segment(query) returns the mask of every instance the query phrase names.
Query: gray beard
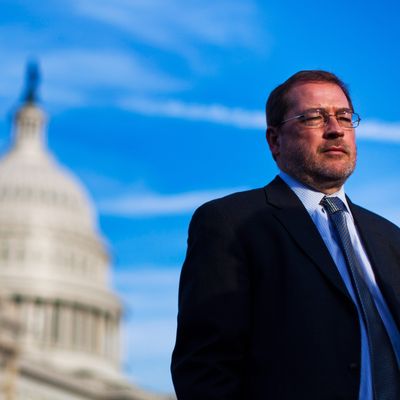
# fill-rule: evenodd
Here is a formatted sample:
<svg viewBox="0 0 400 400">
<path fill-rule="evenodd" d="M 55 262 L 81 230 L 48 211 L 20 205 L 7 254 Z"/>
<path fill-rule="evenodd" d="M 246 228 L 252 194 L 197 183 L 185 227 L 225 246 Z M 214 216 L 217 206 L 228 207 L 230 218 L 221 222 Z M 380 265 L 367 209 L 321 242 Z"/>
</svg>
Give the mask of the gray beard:
<svg viewBox="0 0 400 400">
<path fill-rule="evenodd" d="M 279 166 L 282 170 L 301 182 L 317 190 L 322 191 L 327 189 L 341 187 L 352 173 L 355 169 L 356 161 L 350 162 L 341 169 L 329 167 L 329 165 L 319 164 L 310 157 L 304 157 L 304 154 L 298 151 L 291 154 L 286 160 L 286 162 L 280 162 Z"/>
</svg>

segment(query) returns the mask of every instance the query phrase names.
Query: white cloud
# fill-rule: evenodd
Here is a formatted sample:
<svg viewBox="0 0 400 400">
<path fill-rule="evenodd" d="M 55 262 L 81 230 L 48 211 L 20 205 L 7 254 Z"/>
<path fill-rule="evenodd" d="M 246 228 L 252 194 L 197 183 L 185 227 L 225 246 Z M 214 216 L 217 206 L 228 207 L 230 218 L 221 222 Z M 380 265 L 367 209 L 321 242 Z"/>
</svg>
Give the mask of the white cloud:
<svg viewBox="0 0 400 400">
<path fill-rule="evenodd" d="M 47 104 L 60 106 L 78 106 L 90 104 L 112 104 L 117 97 L 132 92 L 144 94 L 155 93 L 176 92 L 189 88 L 188 83 L 178 78 L 173 77 L 144 57 L 132 51 L 93 47 L 82 47 L 76 44 L 63 48 L 53 48 L 48 44 L 43 44 L 39 51 L 33 52 L 39 61 L 42 79 L 39 91 L 40 96 Z M 32 51 L 25 48 L 23 42 L 16 40 L 12 49 L 6 42 L 0 42 L 0 53 L 7 54 L 2 61 L 0 69 L 1 74 L 0 87 L 0 101 L 4 103 L 4 107 L 10 106 L 10 102 L 19 98 L 24 84 L 24 70 L 27 60 L 32 59 Z M 8 37 L 16 29 L 7 29 L 3 27 L 0 32 Z M 27 37 L 32 33 L 26 32 Z"/>
<path fill-rule="evenodd" d="M 357 131 L 358 137 L 363 139 L 383 141 L 388 141 L 393 142 L 400 143 L 400 122 L 388 123 L 389 122 L 378 121 L 368 120 L 370 121 L 362 122 Z"/>
<path fill-rule="evenodd" d="M 158 101 L 149 99 L 131 98 L 120 101 L 120 106 L 138 113 L 151 116 L 167 117 L 201 121 L 234 126 L 238 128 L 249 129 L 266 129 L 265 115 L 263 111 L 253 110 L 249 110 L 241 108 L 230 108 L 220 104 L 209 104 L 187 103 L 177 100 L 172 100 Z M 400 143 L 400 122 L 391 123 L 380 121 L 367 120 L 362 122 L 357 131 L 358 138 L 369 140 L 386 141 Z"/>
<path fill-rule="evenodd" d="M 77 106 L 102 102 L 109 104 L 113 102 L 113 95 L 133 92 L 141 94 L 179 91 L 189 88 L 191 84 L 174 75 L 177 71 L 167 72 L 171 61 L 160 63 L 132 51 L 132 37 L 135 48 L 140 49 L 145 44 L 152 46 L 152 55 L 160 55 L 164 61 L 166 56 L 181 54 L 192 62 L 192 66 L 197 63 L 206 70 L 214 70 L 204 46 L 239 46 L 250 48 L 263 37 L 261 48 L 265 46 L 265 35 L 257 32 L 257 9 L 254 1 L 236 3 L 225 0 L 218 1 L 204 0 L 201 4 L 193 0 L 183 3 L 179 0 L 116 0 L 112 2 L 105 0 L 60 0 L 60 4 L 44 6 L 47 12 L 42 21 L 34 24 L 28 22 L 40 15 L 37 8 L 23 7 L 15 22 L 9 22 L 0 27 L 0 53 L 8 55 L 1 60 L 0 103 L 4 95 L 16 100 L 22 86 L 24 64 L 32 55 L 38 57 L 43 67 L 43 99 L 50 105 Z M 54 19 L 46 20 L 53 11 Z M 71 32 L 70 23 L 75 27 Z M 157 53 L 157 48 L 163 50 Z"/>
<path fill-rule="evenodd" d="M 142 194 L 133 192 L 117 197 L 104 200 L 99 202 L 99 208 L 101 213 L 115 215 L 119 215 L 129 217 L 140 217 L 166 215 L 174 215 L 191 213 L 200 205 L 212 199 L 221 197 L 233 192 L 243 190 L 243 188 L 233 188 L 229 189 L 221 189 L 213 191 L 197 191 L 168 195 L 164 195 L 153 193 L 146 193 Z"/>
<path fill-rule="evenodd" d="M 265 129 L 265 118 L 264 113 L 256 110 L 248 110 L 240 108 L 230 108 L 220 104 L 209 104 L 185 103 L 177 100 L 157 101 L 146 99 L 133 98 L 120 101 L 120 106 L 125 108 L 144 115 L 168 117 L 185 119 L 210 122 L 219 124 L 230 125 L 240 128 L 251 129 Z"/>
<path fill-rule="evenodd" d="M 181 83 L 174 79 L 166 76 L 162 73 L 155 70 L 146 60 L 134 53 L 128 53 L 117 51 L 107 51 L 84 49 L 70 49 L 68 50 L 57 50 L 47 54 L 42 57 L 42 63 L 48 75 L 48 80 L 57 79 L 58 82 L 62 82 L 66 86 L 79 86 L 84 88 L 103 87 L 118 89 L 125 88 L 139 90 L 155 90 L 160 91 L 176 89 Z"/>
<path fill-rule="evenodd" d="M 180 0 L 116 0 L 111 3 L 107 0 L 74 0 L 71 4 L 77 14 L 101 23 L 107 30 L 124 33 L 128 40 L 146 45 L 165 54 L 181 57 L 186 61 L 192 71 L 204 74 L 215 73 L 220 63 L 209 54 L 214 50 L 220 51 L 226 49 L 230 50 L 239 48 L 264 54 L 271 48 L 272 41 L 265 29 L 260 17 L 260 13 L 254 0 L 235 2 L 227 0 L 204 0 L 200 2 L 193 0 L 188 0 L 184 2 Z"/>
<path fill-rule="evenodd" d="M 112 103 L 115 96 L 132 91 L 144 93 L 155 92 L 169 92 L 183 89 L 186 85 L 184 82 L 167 75 L 155 68 L 141 57 L 132 52 L 128 54 L 123 52 L 115 51 L 105 51 L 84 49 L 53 50 L 43 54 L 40 61 L 43 69 L 44 80 L 43 97 L 49 103 L 55 103 L 65 105 L 74 105 L 100 103 Z"/>
<path fill-rule="evenodd" d="M 240 2 L 204 0 L 200 3 L 193 0 L 188 0 L 183 3 L 179 0 L 116 0 L 111 3 L 106 0 L 75 0 L 73 4 L 76 12 L 87 17 L 103 22 L 129 33 L 141 41 L 154 46 L 183 53 L 187 53 L 194 49 L 196 44 L 203 43 L 219 46 L 227 46 L 232 45 L 254 48 L 262 36 L 265 47 L 265 35 L 257 35 L 257 21 L 258 15 L 256 5 L 252 1 Z"/>
</svg>

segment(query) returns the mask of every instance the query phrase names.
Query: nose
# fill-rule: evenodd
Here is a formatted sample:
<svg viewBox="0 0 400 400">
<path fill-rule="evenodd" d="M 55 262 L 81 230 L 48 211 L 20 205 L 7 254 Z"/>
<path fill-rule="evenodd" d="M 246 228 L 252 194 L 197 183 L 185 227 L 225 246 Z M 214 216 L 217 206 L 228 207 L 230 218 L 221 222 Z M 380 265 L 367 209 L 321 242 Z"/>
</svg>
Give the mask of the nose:
<svg viewBox="0 0 400 400">
<path fill-rule="evenodd" d="M 325 130 L 325 134 L 330 136 L 330 137 L 334 136 L 335 137 L 343 136 L 344 134 L 344 130 L 342 126 L 339 123 L 336 117 L 336 115 L 332 114 L 328 114 L 327 117 L 328 118 L 326 123 Z"/>
</svg>

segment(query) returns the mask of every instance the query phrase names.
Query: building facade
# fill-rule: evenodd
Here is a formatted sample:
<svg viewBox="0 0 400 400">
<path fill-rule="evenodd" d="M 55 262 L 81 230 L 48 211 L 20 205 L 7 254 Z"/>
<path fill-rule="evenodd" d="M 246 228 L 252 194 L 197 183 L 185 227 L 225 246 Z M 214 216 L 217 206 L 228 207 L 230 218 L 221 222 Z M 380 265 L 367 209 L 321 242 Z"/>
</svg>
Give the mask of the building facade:
<svg viewBox="0 0 400 400">
<path fill-rule="evenodd" d="M 94 208 L 85 189 L 72 173 L 58 163 L 46 144 L 46 116 L 36 100 L 37 80 L 31 69 L 23 102 L 15 114 L 13 125 L 13 144 L 0 161 L 0 313 L 5 321 L 0 319 L 0 399 L 47 400 L 85 399 L 114 400 L 149 400 L 166 398 L 142 391 L 128 382 L 120 370 L 120 345 L 121 303 L 110 287 L 110 260 L 104 241 L 99 232 Z M 1 338 L 11 336 L 10 344 Z"/>
</svg>

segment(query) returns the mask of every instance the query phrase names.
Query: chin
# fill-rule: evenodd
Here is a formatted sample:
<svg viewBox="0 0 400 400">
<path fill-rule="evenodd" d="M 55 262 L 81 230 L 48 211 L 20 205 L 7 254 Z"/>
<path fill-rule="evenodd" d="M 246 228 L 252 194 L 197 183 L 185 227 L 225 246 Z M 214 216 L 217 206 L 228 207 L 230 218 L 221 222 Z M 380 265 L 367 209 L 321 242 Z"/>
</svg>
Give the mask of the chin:
<svg viewBox="0 0 400 400">
<path fill-rule="evenodd" d="M 317 171 L 315 175 L 318 176 L 320 181 L 333 182 L 337 182 L 343 184 L 352 173 L 354 170 L 354 166 L 350 166 L 346 168 L 336 169 L 330 169 L 330 168 Z"/>
<path fill-rule="evenodd" d="M 320 172 L 321 175 L 325 175 L 328 179 L 330 177 L 334 179 L 341 179 L 341 178 L 345 179 L 351 175 L 355 168 L 355 160 L 350 162 L 347 160 L 339 160 L 336 162 L 328 162 L 319 164 L 314 166 L 316 173 Z"/>
</svg>

